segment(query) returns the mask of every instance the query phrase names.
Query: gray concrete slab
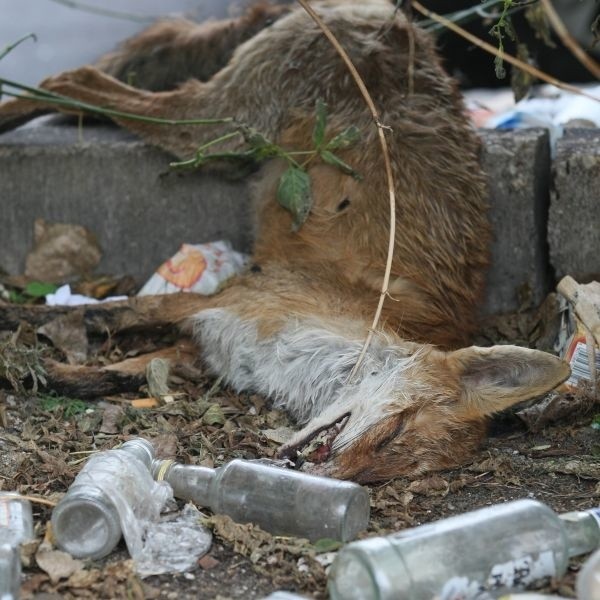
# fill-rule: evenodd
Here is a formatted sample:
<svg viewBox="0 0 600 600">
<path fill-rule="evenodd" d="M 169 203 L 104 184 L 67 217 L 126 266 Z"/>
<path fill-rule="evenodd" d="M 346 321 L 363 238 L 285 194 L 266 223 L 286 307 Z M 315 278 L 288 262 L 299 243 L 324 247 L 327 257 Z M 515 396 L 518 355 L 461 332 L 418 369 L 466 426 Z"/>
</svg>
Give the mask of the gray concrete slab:
<svg viewBox="0 0 600 600">
<path fill-rule="evenodd" d="M 600 129 L 582 130 L 567 130 L 565 135 L 557 144 L 553 170 L 553 183 L 551 193 L 548 234 L 551 263 L 558 279 L 568 274 L 579 281 L 600 280 Z"/>
<path fill-rule="evenodd" d="M 488 177 L 490 215 L 494 236 L 492 247 L 492 262 L 488 277 L 488 285 L 484 311 L 489 314 L 505 312 L 516 309 L 524 299 L 536 305 L 541 302 L 552 285 L 548 264 L 548 255 L 546 237 L 548 193 L 550 162 L 547 131 L 540 129 L 509 131 L 482 131 L 483 146 L 482 165 Z"/>
<path fill-rule="evenodd" d="M 169 155 L 145 145 L 129 134 L 112 127 L 86 124 L 80 132 L 76 126 L 49 124 L 46 117 L 41 125 L 25 127 L 0 137 L 0 266 L 12 273 L 22 273 L 26 254 L 31 245 L 34 220 L 40 217 L 50 221 L 83 224 L 96 233 L 105 254 L 99 270 L 116 275 L 130 274 L 142 281 L 184 242 L 195 243 L 228 238 L 237 249 L 249 250 L 252 238 L 246 185 L 242 182 L 232 182 L 211 174 L 170 171 Z M 483 164 L 488 174 L 492 222 L 495 236 L 486 305 L 487 314 L 514 310 L 519 304 L 518 290 L 526 287 L 533 302 L 541 302 L 550 285 L 545 234 L 549 162 L 546 133 L 542 129 L 511 132 L 483 132 Z"/>
<path fill-rule="evenodd" d="M 131 274 L 142 282 L 184 242 L 198 243 L 227 238 L 238 249 L 248 249 L 252 243 L 248 214 L 248 197 L 245 183 L 228 181 L 207 173 L 173 171 L 169 169 L 170 156 L 108 126 L 84 126 L 81 136 L 76 126 L 50 126 L 23 128 L 0 137 L 0 266 L 11 273 L 23 273 L 25 256 L 32 244 L 34 219 L 41 218 L 51 221 L 80 224 L 90 228 L 98 237 L 104 255 L 98 271 L 116 275 Z"/>
</svg>

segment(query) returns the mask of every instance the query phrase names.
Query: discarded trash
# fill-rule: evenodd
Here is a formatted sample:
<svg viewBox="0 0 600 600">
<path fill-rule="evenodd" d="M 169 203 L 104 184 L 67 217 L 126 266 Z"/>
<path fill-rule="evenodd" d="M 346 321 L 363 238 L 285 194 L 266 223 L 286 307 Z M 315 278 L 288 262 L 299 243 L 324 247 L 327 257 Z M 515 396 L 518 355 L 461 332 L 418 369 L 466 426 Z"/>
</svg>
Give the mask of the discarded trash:
<svg viewBox="0 0 600 600">
<path fill-rule="evenodd" d="M 21 563 L 18 548 L 14 547 L 9 544 L 1 543 L 0 546 L 0 599 L 5 600 L 15 600 L 19 598 L 21 571 Z"/>
<path fill-rule="evenodd" d="M 593 282 L 584 285 L 578 284 L 571 276 L 566 276 L 558 283 L 557 290 L 569 303 L 563 314 L 562 322 L 555 348 L 561 357 L 569 363 L 572 372 L 570 378 L 563 384 L 566 388 L 572 390 L 576 388 L 581 380 L 591 381 L 593 385 L 600 370 L 600 282 Z"/>
<path fill-rule="evenodd" d="M 586 562 L 578 575 L 576 584 L 577 596 L 578 600 L 600 600 L 600 551 L 596 551 Z"/>
<path fill-rule="evenodd" d="M 53 532 L 59 547 L 77 558 L 101 558 L 111 552 L 123 535 L 131 556 L 135 560 L 142 552 L 144 530 L 148 522 L 157 521 L 160 511 L 171 496 L 170 487 L 153 482 L 149 469 L 154 453 L 152 445 L 144 439 L 136 439 L 127 442 L 120 448 L 98 453 L 92 456 L 78 475 L 66 494 L 53 511 L 52 518 Z"/>
<path fill-rule="evenodd" d="M 235 251 L 228 241 L 217 241 L 212 243 L 193 245 L 184 243 L 175 255 L 160 266 L 157 271 L 143 286 L 138 295 L 162 294 L 185 291 L 208 295 L 215 293 L 223 282 L 242 270 L 246 260 L 245 255 Z"/>
<path fill-rule="evenodd" d="M 147 528 L 143 551 L 135 560 L 137 574 L 142 577 L 172 572 L 184 572 L 197 567 L 197 560 L 210 549 L 212 541 L 212 531 L 200 524 L 201 514 L 193 505 L 187 504 L 180 513 L 165 518 Z"/>
<path fill-rule="evenodd" d="M 127 296 L 118 296 L 108 297 L 101 300 L 79 294 L 72 293 L 70 285 L 66 284 L 58 288 L 55 293 L 47 294 L 45 297 L 47 306 L 76 306 L 88 304 L 96 304 L 100 303 L 127 299 Z"/>
<path fill-rule="evenodd" d="M 313 541 L 324 538 L 346 541 L 354 539 L 358 533 L 367 527 L 369 518 L 369 497 L 367 491 L 358 484 L 303 473 L 261 463 L 236 459 L 217 469 L 158 460 L 153 462 L 152 473 L 157 480 L 165 480 L 172 486 L 175 497 L 193 501 L 200 506 L 209 507 L 214 513 L 227 515 L 237 522 L 244 523 L 252 522 L 272 534 L 301 536 Z"/>
<path fill-rule="evenodd" d="M 552 577 L 561 577 L 566 571 L 569 557 L 589 552 L 600 546 L 600 509 L 556 515 L 549 507 L 537 501 L 527 499 L 500 504 L 403 531 L 386 537 L 377 537 L 351 543 L 340 550 L 330 570 L 328 589 L 332 600 L 372 599 L 385 600 L 409 597 L 413 600 L 447 600 L 496 598 L 512 590 L 518 590 Z"/>
<path fill-rule="evenodd" d="M 591 98 L 557 89 L 552 86 L 541 86 L 535 90 L 535 96 L 526 98 L 515 104 L 510 102 L 511 90 L 472 90 L 465 94 L 471 117 L 476 126 L 481 127 L 501 129 L 517 129 L 535 127 L 542 127 L 549 130 L 551 149 L 563 134 L 566 127 L 600 127 L 600 104 Z M 600 86 L 591 86 L 586 89 L 588 94 L 600 98 Z"/>
<path fill-rule="evenodd" d="M 22 542 L 33 539 L 33 524 L 31 504 L 17 493 L 7 492 L 0 492 L 0 600 L 15 600 L 19 597 L 21 570 L 21 563 L 19 551 L 19 546 Z"/>
</svg>

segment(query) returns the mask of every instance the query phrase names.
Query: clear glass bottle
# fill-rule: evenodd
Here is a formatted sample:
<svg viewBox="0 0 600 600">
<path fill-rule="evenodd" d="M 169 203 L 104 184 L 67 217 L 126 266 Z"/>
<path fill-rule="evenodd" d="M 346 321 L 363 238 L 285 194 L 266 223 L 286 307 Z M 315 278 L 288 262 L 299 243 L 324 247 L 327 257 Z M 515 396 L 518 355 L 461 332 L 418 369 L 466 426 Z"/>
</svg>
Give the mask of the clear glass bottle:
<svg viewBox="0 0 600 600">
<path fill-rule="evenodd" d="M 328 588 L 331 600 L 386 600 L 390 599 L 427 600 L 452 596 L 450 590 L 470 598 L 498 597 L 511 590 L 517 590 L 549 577 L 561 577 L 566 571 L 569 557 L 589 552 L 600 545 L 599 509 L 558 515 L 545 505 L 535 500 L 519 500 L 474 511 L 386 536 L 367 539 L 347 545 L 338 554 L 330 570 Z"/>
<path fill-rule="evenodd" d="M 63 550 L 78 558 L 100 558 L 107 555 L 117 545 L 123 533 L 131 555 L 135 557 L 142 549 L 142 527 L 139 519 L 157 517 L 166 497 L 155 494 L 155 483 L 150 474 L 149 468 L 154 457 L 154 450 L 149 441 L 142 439 L 134 439 L 125 443 L 122 447 L 93 455 L 79 473 L 66 494 L 53 510 L 52 519 L 53 532 L 58 546 Z"/>
<path fill-rule="evenodd" d="M 21 571 L 21 564 L 19 551 L 17 546 L 12 546 L 6 543 L 0 543 L 0 600 L 14 600 L 19 599 Z"/>
<path fill-rule="evenodd" d="M 19 547 L 20 543 L 34 539 L 32 510 L 30 502 L 14 492 L 0 492 L 0 600 L 13 600 L 19 597 L 21 570 Z"/>
<path fill-rule="evenodd" d="M 598 550 L 588 559 L 579 573 L 577 579 L 576 590 L 577 588 L 577 598 L 580 600 L 600 600 L 600 550 Z"/>
<path fill-rule="evenodd" d="M 330 538 L 342 541 L 350 541 L 368 525 L 370 508 L 368 492 L 358 484 L 303 473 L 258 462 L 236 459 L 217 469 L 176 463 L 172 461 L 153 461 L 152 472 L 156 480 L 165 480 L 172 486 L 175 497 L 192 501 L 201 506 L 210 508 L 214 513 L 229 515 L 233 520 L 243 523 L 251 522 L 276 535 L 293 535 L 307 538 L 313 541 L 323 538 Z"/>
</svg>

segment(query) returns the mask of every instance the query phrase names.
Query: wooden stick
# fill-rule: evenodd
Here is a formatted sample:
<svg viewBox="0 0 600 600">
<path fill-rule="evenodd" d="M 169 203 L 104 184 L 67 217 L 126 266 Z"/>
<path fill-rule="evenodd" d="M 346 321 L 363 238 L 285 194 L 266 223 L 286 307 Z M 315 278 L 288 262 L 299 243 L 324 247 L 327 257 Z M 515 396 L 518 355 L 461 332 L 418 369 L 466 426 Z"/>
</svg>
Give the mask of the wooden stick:
<svg viewBox="0 0 600 600">
<path fill-rule="evenodd" d="M 502 52 L 490 44 L 478 38 L 456 24 L 442 16 L 427 9 L 416 0 L 411 0 L 412 6 L 420 13 L 438 22 L 482 49 L 493 55 L 501 58 L 511 64 L 541 80 L 546 82 L 559 88 L 591 99 L 600 102 L 600 98 L 592 95 L 574 86 L 561 81 L 526 63 L 509 54 Z"/>
<path fill-rule="evenodd" d="M 575 57 L 596 79 L 600 79 L 600 65 L 589 55 L 585 52 L 578 42 L 574 39 L 565 26 L 563 22 L 553 6 L 551 0 L 541 0 L 545 12 L 552 26 L 564 45 L 568 48 Z"/>
<path fill-rule="evenodd" d="M 193 294 L 180 293 L 155 296 L 141 296 L 122 301 L 85 305 L 77 307 L 32 305 L 0 304 L 0 330 L 14 330 L 24 321 L 37 328 L 61 316 L 79 311 L 88 334 L 107 334 L 133 330 L 162 328 L 176 325 L 202 308 L 209 298 Z"/>
<path fill-rule="evenodd" d="M 348 380 L 352 379 L 362 361 L 371 341 L 381 316 L 384 301 L 388 294 L 389 283 L 394 252 L 396 219 L 395 200 L 395 187 L 389 151 L 384 131 L 389 128 L 381 122 L 378 111 L 370 94 L 360 75 L 348 55 L 334 35 L 318 14 L 313 9 L 306 0 L 297 0 L 315 22 L 340 56 L 345 64 L 358 87 L 371 113 L 378 132 L 388 185 L 390 220 L 390 226 L 387 259 L 379 301 L 372 324 L 360 354 L 350 374 Z"/>
</svg>

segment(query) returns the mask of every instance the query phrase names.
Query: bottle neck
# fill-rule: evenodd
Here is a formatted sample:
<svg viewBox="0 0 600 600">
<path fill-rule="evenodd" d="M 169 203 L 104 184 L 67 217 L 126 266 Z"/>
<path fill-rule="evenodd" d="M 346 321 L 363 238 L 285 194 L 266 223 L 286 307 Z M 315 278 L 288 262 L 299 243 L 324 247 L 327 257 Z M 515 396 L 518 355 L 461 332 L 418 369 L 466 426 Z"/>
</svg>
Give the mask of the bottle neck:
<svg viewBox="0 0 600 600">
<path fill-rule="evenodd" d="M 127 441 L 123 444 L 119 450 L 126 452 L 136 458 L 148 468 L 150 467 L 155 455 L 154 452 L 154 448 L 150 442 L 142 438 L 138 438 Z"/>
<path fill-rule="evenodd" d="M 569 558 L 591 552 L 600 546 L 600 508 L 583 511 L 574 511 L 560 515 L 560 519 L 564 522 L 567 541 Z"/>
<path fill-rule="evenodd" d="M 211 507 L 214 501 L 214 488 L 213 484 L 217 475 L 217 470 L 202 466 L 181 464 L 170 460 L 153 460 L 151 468 L 152 476 L 157 481 L 166 480 L 173 489 L 174 496 L 181 499 L 190 500 L 200 506 Z"/>
</svg>

